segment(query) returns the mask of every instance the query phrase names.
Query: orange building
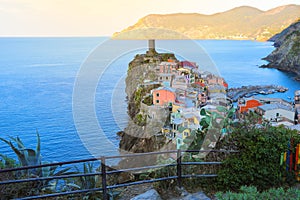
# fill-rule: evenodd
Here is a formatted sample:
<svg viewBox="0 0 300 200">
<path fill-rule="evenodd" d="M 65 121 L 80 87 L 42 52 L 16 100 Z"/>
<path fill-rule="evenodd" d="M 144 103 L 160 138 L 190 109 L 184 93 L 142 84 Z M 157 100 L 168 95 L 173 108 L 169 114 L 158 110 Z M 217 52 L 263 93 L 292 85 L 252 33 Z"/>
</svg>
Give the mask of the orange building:
<svg viewBox="0 0 300 200">
<path fill-rule="evenodd" d="M 227 90 L 228 88 L 228 83 L 224 81 L 223 84 L 223 85 Z"/>
<path fill-rule="evenodd" d="M 250 100 L 245 100 L 245 102 L 239 104 L 239 113 L 243 113 L 248 111 L 250 108 L 254 108 L 262 105 L 264 104 L 261 104 L 258 100 L 254 99 L 248 99 Z"/>
<path fill-rule="evenodd" d="M 176 99 L 176 97 L 175 90 L 171 88 L 166 87 L 162 87 L 155 90 L 153 90 L 153 105 L 160 105 L 158 106 L 168 105 L 170 103 L 174 103 Z"/>
</svg>

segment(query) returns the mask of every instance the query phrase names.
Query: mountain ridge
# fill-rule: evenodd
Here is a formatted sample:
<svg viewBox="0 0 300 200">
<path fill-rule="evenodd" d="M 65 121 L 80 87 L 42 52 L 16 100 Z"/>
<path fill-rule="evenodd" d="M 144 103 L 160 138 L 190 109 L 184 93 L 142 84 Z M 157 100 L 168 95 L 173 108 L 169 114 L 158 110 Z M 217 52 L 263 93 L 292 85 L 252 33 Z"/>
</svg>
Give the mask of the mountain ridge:
<svg viewBox="0 0 300 200">
<path fill-rule="evenodd" d="M 182 38 L 201 39 L 234 39 L 267 40 L 277 33 L 281 32 L 285 28 L 297 20 L 300 16 L 300 5 L 290 4 L 291 5 L 282 6 L 265 11 L 260 10 L 256 8 L 248 6 L 242 6 L 223 12 L 208 15 L 195 13 L 182 13 L 160 14 L 150 14 L 140 19 L 133 25 L 120 32 L 114 33 L 113 38 L 116 39 L 150 39 L 151 37 L 156 39 L 178 39 L 178 33 L 184 37 Z M 169 33 L 165 34 L 163 30 L 151 30 L 151 31 L 146 29 L 166 29 Z M 174 31 L 174 35 L 170 33 Z"/>
</svg>

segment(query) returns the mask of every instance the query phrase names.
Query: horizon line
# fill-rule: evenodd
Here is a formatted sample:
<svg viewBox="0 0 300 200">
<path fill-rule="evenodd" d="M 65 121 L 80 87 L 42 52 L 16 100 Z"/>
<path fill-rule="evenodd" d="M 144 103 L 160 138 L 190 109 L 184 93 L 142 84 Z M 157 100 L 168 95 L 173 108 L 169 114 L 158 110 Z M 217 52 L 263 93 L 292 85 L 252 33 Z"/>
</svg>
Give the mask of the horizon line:
<svg viewBox="0 0 300 200">
<path fill-rule="evenodd" d="M 89 37 L 91 38 L 95 38 L 99 37 L 97 38 L 106 37 L 110 38 L 113 36 L 101 35 L 0 35 L 0 38 L 85 38 Z"/>
</svg>

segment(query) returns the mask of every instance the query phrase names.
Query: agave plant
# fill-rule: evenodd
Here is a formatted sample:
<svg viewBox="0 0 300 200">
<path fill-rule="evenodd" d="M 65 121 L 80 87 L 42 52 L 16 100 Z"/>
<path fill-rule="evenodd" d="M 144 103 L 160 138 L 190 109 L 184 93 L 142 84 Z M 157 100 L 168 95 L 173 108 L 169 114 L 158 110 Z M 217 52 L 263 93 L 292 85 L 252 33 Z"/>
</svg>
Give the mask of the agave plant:
<svg viewBox="0 0 300 200">
<path fill-rule="evenodd" d="M 40 171 L 40 176 L 43 177 L 48 177 L 59 176 L 75 174 L 77 173 L 75 172 L 70 171 L 71 167 L 68 167 L 58 171 L 57 172 L 58 166 L 49 166 L 47 167 L 43 167 L 41 173 Z M 61 187 L 62 188 L 57 187 L 59 186 L 59 180 L 58 179 L 54 179 L 54 180 L 47 181 L 43 181 L 43 185 L 42 190 L 47 193 L 52 193 L 50 192 L 63 190 L 68 184 L 64 179 L 63 184 L 60 185 Z M 46 164 L 48 163 L 44 163 L 42 164 Z"/>
<path fill-rule="evenodd" d="M 41 164 L 40 145 L 40 137 L 38 131 L 37 132 L 37 143 L 36 150 L 26 148 L 25 146 L 19 137 L 13 138 L 14 137 L 10 137 L 11 141 L 6 140 L 2 138 L 0 138 L 3 142 L 7 143 L 17 156 L 21 166 L 36 166 Z M 17 147 L 13 145 L 12 140 L 13 141 L 17 144 Z"/>
<path fill-rule="evenodd" d="M 27 148 L 26 148 L 24 144 L 19 137 L 14 138 L 10 137 L 11 141 L 1 138 L 0 139 L 2 141 L 9 145 L 10 147 L 17 156 L 19 161 L 20 166 L 38 166 L 42 164 L 49 164 L 47 163 L 42 163 L 40 149 L 41 149 L 40 138 L 38 131 L 36 132 L 37 136 L 37 145 L 35 150 Z M 61 170 L 58 170 L 58 166 L 49 166 L 47 167 L 42 167 L 42 168 L 26 170 L 25 173 L 15 173 L 15 178 L 18 179 L 30 176 L 31 177 L 44 177 L 57 176 L 73 174 L 76 172 L 70 172 L 71 167 L 65 168 Z M 49 192 L 52 191 L 57 191 L 58 189 L 58 180 L 56 179 L 57 180 L 47 181 L 42 181 L 42 183 L 38 185 L 36 189 L 39 191 L 41 190 Z M 2 157 L 3 159 L 6 158 L 5 160 L 7 163 L 7 157 L 3 156 Z M 16 146 L 12 143 L 15 142 Z"/>
<path fill-rule="evenodd" d="M 78 187 L 82 189 L 91 189 L 96 188 L 100 186 L 100 183 L 99 176 L 81 176 L 83 177 L 79 177 L 77 181 L 78 183 Z M 83 173 L 86 174 L 94 173 L 95 171 L 95 169 L 93 163 L 84 163 L 83 166 Z M 86 199 L 92 199 L 97 200 L 102 198 L 100 198 L 101 194 L 98 192 L 91 192 L 87 193 L 81 198 Z M 79 174 L 81 170 L 77 167 L 74 167 L 77 169 L 77 170 Z"/>
</svg>

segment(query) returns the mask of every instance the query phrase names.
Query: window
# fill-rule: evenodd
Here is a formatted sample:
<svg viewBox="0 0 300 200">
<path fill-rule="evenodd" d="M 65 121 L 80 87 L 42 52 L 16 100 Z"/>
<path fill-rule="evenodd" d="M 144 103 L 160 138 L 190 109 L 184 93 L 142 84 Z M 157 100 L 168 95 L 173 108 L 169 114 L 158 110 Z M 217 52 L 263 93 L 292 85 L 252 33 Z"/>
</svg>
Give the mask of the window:
<svg viewBox="0 0 300 200">
<path fill-rule="evenodd" d="M 156 103 L 159 104 L 159 100 L 156 100 Z"/>
<path fill-rule="evenodd" d="M 184 136 L 187 137 L 189 135 L 188 132 L 184 132 Z"/>
<path fill-rule="evenodd" d="M 159 97 L 160 96 L 159 93 L 156 93 L 156 96 Z"/>
</svg>

